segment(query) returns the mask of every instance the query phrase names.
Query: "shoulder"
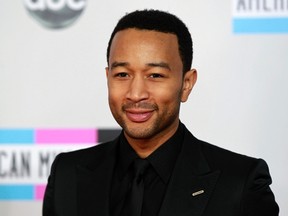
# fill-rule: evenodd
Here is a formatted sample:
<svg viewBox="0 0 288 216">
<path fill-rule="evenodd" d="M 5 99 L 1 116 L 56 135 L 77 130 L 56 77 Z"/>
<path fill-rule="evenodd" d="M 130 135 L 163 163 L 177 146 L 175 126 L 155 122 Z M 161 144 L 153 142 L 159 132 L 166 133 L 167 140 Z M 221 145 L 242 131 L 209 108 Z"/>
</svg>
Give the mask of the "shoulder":
<svg viewBox="0 0 288 216">
<path fill-rule="evenodd" d="M 187 134 L 192 145 L 191 149 L 195 150 L 204 157 L 207 163 L 211 170 L 220 170 L 225 173 L 231 173 L 229 174 L 235 173 L 235 176 L 244 176 L 250 172 L 255 168 L 260 166 L 268 170 L 267 164 L 264 160 L 239 153 L 226 149 L 220 147 L 216 145 L 200 140 L 195 137 L 187 130 L 188 132 Z"/>
<path fill-rule="evenodd" d="M 63 153 L 64 155 L 68 157 L 69 156 L 73 157 L 78 156 L 88 156 L 92 154 L 93 155 L 98 154 L 100 155 L 106 152 L 108 152 L 113 148 L 117 141 L 115 140 L 112 141 L 103 143 L 100 143 L 93 146 L 86 148 L 73 151 L 65 153 Z"/>
<path fill-rule="evenodd" d="M 235 203 L 232 206 L 237 206 L 243 215 L 278 215 L 279 209 L 274 197 L 273 193 L 270 188 L 272 181 L 267 163 L 262 159 L 256 158 L 231 151 L 209 143 L 200 140 L 196 138 L 189 132 L 186 146 L 189 146 L 189 151 L 190 155 L 194 153 L 191 150 L 195 151 L 203 158 L 202 163 L 207 163 L 211 173 L 214 171 L 219 171 L 220 175 L 217 181 L 217 186 L 214 193 L 214 202 L 218 203 L 218 207 L 223 204 L 223 208 L 227 208 L 227 201 L 226 197 L 229 197 L 229 202 Z"/>
<path fill-rule="evenodd" d="M 201 149 L 203 154 L 209 165 L 212 169 L 219 169 L 223 170 L 227 169 L 228 170 L 232 170 L 230 169 L 237 171 L 237 173 L 245 172 L 249 172 L 260 164 L 266 166 L 266 162 L 262 159 L 261 159 L 229 150 L 207 142 L 200 140 L 197 139 L 197 142 Z"/>
<path fill-rule="evenodd" d="M 257 161 L 259 160 L 257 158 L 246 155 L 222 148 L 213 144 L 208 143 L 204 141 L 198 140 L 198 142 L 201 146 L 202 151 L 205 156 L 207 160 L 216 165 L 228 165 L 232 163 L 234 165 L 239 165 L 243 166 L 244 165 L 248 165 Z"/>
<path fill-rule="evenodd" d="M 262 159 L 249 156 L 231 151 L 214 145 L 203 141 L 199 141 L 202 146 L 202 151 L 211 169 L 215 170 L 220 169 L 225 173 L 230 173 L 237 177 L 241 176 L 245 176 L 252 173 L 256 171 L 265 172 L 269 176 L 269 171 L 267 163 Z"/>
<path fill-rule="evenodd" d="M 211 170 L 217 170 L 221 171 L 222 180 L 227 187 L 230 184 L 235 186 L 239 183 L 242 185 L 241 188 L 254 188 L 268 186 L 272 183 L 271 174 L 270 176 L 269 168 L 265 160 L 261 159 L 234 152 L 200 140 L 197 141 L 197 142 L 201 149 L 203 155 L 207 162 L 207 163 Z M 236 184 L 232 184 L 233 181 Z"/>
<path fill-rule="evenodd" d="M 64 152 L 57 155 L 54 161 L 54 164 L 65 166 L 82 165 L 97 163 L 97 161 L 102 161 L 108 155 L 109 155 L 113 154 L 115 147 L 116 149 L 117 139 L 114 140 L 109 142 L 101 143 L 91 147 L 68 152 Z"/>
</svg>

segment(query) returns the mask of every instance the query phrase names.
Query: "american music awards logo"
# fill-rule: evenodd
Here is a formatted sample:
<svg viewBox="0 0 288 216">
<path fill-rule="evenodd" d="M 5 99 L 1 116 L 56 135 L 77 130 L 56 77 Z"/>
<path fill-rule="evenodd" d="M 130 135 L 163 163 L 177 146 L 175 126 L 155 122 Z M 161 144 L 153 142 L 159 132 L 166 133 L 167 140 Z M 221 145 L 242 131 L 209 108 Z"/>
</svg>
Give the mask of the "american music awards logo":
<svg viewBox="0 0 288 216">
<path fill-rule="evenodd" d="M 234 0 L 232 5 L 233 9 L 233 32 L 237 34 L 240 33 L 288 33 L 288 0 Z"/>
<path fill-rule="evenodd" d="M 0 129 L 0 200 L 42 200 L 50 170 L 51 165 L 56 155 L 62 152 L 85 148 L 95 145 L 99 143 L 114 139 L 120 133 L 120 129 L 36 129 Z"/>
</svg>

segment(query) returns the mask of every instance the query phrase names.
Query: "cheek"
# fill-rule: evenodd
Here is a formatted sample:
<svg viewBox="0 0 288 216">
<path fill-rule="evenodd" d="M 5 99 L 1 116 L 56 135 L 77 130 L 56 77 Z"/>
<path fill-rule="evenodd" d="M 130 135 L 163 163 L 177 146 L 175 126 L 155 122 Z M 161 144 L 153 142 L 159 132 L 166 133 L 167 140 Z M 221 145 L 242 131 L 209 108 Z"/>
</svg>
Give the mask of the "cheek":
<svg viewBox="0 0 288 216">
<path fill-rule="evenodd" d="M 162 83 L 158 85 L 152 86 L 154 87 L 151 91 L 160 97 L 167 100 L 177 100 L 182 91 L 182 81 L 174 78 L 165 83 Z"/>
<path fill-rule="evenodd" d="M 115 88 L 109 87 L 108 94 L 108 98 L 110 107 L 113 108 L 117 108 L 117 106 L 121 106 L 122 101 L 124 96 L 123 96 L 124 94 L 122 90 L 121 92 L 121 88 Z"/>
<path fill-rule="evenodd" d="M 165 89 L 158 89 L 154 91 L 153 92 L 153 100 L 154 98 L 156 102 L 156 104 L 157 102 L 160 107 L 162 103 L 163 106 L 173 106 L 176 104 L 180 103 L 181 95 L 181 89 L 179 88 L 176 89 L 172 87 L 171 88 Z"/>
<path fill-rule="evenodd" d="M 110 105 L 111 104 L 116 104 L 118 102 L 119 98 L 118 94 L 115 94 L 118 92 L 116 91 L 109 90 L 108 95 Z M 117 99 L 118 97 L 118 101 Z"/>
</svg>

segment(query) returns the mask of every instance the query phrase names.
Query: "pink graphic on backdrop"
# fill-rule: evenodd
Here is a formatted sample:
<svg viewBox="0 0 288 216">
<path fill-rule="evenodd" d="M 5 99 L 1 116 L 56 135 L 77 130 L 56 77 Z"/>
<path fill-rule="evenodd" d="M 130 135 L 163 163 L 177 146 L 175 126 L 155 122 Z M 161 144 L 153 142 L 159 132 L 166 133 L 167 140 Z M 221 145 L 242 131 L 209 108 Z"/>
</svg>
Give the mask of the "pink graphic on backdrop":
<svg viewBox="0 0 288 216">
<path fill-rule="evenodd" d="M 68 144 L 74 143 L 81 144 L 93 143 L 97 143 L 98 139 L 98 133 L 96 129 L 36 129 L 35 136 L 35 142 L 38 144 Z"/>
<path fill-rule="evenodd" d="M 35 200 L 43 200 L 46 187 L 46 185 L 36 185 L 35 188 Z"/>
</svg>

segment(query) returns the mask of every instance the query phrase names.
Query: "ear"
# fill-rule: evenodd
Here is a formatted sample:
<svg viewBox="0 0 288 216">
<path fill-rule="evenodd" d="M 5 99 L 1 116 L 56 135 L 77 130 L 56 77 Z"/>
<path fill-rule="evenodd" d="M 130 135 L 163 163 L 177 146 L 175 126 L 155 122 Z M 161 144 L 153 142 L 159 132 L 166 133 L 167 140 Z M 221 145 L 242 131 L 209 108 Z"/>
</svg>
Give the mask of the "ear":
<svg viewBox="0 0 288 216">
<path fill-rule="evenodd" d="M 106 78 L 108 78 L 109 68 L 110 67 L 105 67 L 106 74 Z"/>
<path fill-rule="evenodd" d="M 186 72 L 183 78 L 183 84 L 181 98 L 181 102 L 186 102 L 197 80 L 197 70 L 195 69 L 191 69 L 191 70 Z"/>
</svg>

